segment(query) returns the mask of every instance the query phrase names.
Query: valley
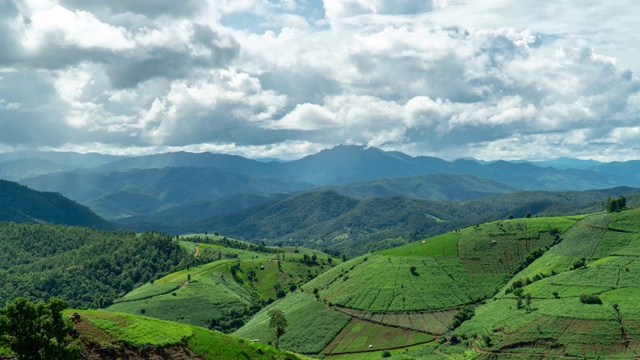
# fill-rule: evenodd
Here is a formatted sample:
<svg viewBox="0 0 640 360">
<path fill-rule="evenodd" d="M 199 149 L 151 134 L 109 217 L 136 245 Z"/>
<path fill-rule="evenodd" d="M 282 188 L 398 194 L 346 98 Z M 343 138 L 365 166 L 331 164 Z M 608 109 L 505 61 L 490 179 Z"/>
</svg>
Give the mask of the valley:
<svg viewBox="0 0 640 360">
<path fill-rule="evenodd" d="M 106 185 L 119 190 L 99 196 L 113 209 L 134 209 L 148 214 L 104 219 L 85 206 L 54 192 L 39 191 L 8 181 L 1 182 L 0 232 L 2 304 L 11 305 L 16 299 L 43 300 L 56 296 L 68 305 L 65 316 L 74 320 L 71 342 L 84 358 L 161 356 L 180 359 L 221 359 L 242 356 L 253 359 L 375 359 L 386 357 L 399 359 L 588 358 L 632 359 L 640 356 L 640 321 L 638 275 L 640 250 L 640 190 L 632 187 L 560 191 L 526 190 L 469 175 L 443 174 L 390 178 L 339 185 L 320 186 L 267 176 L 260 179 L 201 166 L 192 168 L 149 169 L 108 175 L 79 171 L 69 189 L 88 194 Z M 271 324 L 273 312 L 284 314 L 284 332 L 276 338 Z M 147 198 L 168 202 L 151 211 L 143 210 Z M 101 166 L 121 170 L 132 159 L 119 159 Z M 12 355 L 10 342 L 0 346 L 0 358 Z M 69 173 L 58 173 L 61 178 L 47 184 L 66 184 Z"/>
</svg>

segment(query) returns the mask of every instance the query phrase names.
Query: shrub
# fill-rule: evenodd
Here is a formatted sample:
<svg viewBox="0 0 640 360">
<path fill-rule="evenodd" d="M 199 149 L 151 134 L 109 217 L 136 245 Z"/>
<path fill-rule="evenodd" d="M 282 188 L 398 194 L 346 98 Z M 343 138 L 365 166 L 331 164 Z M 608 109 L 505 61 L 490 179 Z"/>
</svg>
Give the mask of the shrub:
<svg viewBox="0 0 640 360">
<path fill-rule="evenodd" d="M 580 297 L 580 301 L 585 304 L 602 304 L 602 302 L 598 295 L 585 294 L 581 294 Z"/>
<path fill-rule="evenodd" d="M 391 353 L 389 351 L 385 350 L 384 352 L 383 350 L 381 357 L 383 358 L 387 358 L 391 357 Z"/>
</svg>

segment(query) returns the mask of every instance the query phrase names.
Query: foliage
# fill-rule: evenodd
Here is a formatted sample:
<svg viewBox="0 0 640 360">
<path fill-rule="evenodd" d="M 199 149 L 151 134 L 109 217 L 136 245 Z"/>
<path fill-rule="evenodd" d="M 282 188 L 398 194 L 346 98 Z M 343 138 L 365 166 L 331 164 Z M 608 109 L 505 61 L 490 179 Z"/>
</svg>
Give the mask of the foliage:
<svg viewBox="0 0 640 360">
<path fill-rule="evenodd" d="M 0 221 L 9 221 L 21 223 L 28 222 L 28 223 L 47 222 L 77 226 L 95 227 L 102 229 L 109 229 L 114 226 L 101 218 L 86 207 L 68 199 L 57 193 L 36 191 L 28 188 L 17 183 L 0 179 Z"/>
<path fill-rule="evenodd" d="M 610 197 L 607 198 L 605 206 L 605 210 L 608 212 L 619 212 L 627 208 L 626 202 L 626 198 L 622 195 L 621 194 L 618 198 L 614 199 Z"/>
<path fill-rule="evenodd" d="M 472 318 L 475 314 L 475 309 L 471 306 L 465 306 L 460 309 L 458 313 L 454 316 L 451 326 L 452 330 L 458 327 L 464 322 Z"/>
<path fill-rule="evenodd" d="M 269 326 L 274 335 L 275 339 L 275 347 L 278 348 L 279 341 L 281 336 L 285 334 L 287 325 L 287 321 L 284 315 L 284 311 L 277 309 L 271 309 L 268 311 L 269 321 Z"/>
<path fill-rule="evenodd" d="M 60 298 L 68 302 L 70 306 L 77 308 L 96 307 L 106 307 L 118 297 L 134 288 L 170 272 L 187 266 L 190 256 L 169 236 L 160 233 L 150 232 L 139 234 L 124 231 L 112 232 L 50 224 L 26 224 L 0 223 L 0 305 L 21 296 L 33 299 L 44 299 L 50 297 Z"/>
<path fill-rule="evenodd" d="M 592 294 L 581 294 L 580 297 L 580 301 L 584 304 L 602 304 L 602 301 L 599 296 Z"/>
<path fill-rule="evenodd" d="M 78 350 L 67 339 L 68 332 L 72 329 L 72 325 L 62 316 L 62 312 L 67 306 L 66 302 L 56 299 L 50 299 L 48 303 L 42 301 L 31 302 L 25 298 L 20 297 L 7 304 L 0 312 L 0 341 L 5 342 L 20 360 L 63 360 L 79 358 Z"/>
<path fill-rule="evenodd" d="M 160 228 L 177 234 L 186 230 L 207 231 L 213 228 L 227 235 L 256 242 L 264 240 L 268 245 L 280 244 L 306 246 L 312 245 L 321 249 L 330 249 L 353 256 L 409 243 L 417 240 L 473 225 L 499 219 L 506 219 L 511 213 L 518 219 L 531 212 L 532 217 L 564 214 L 593 212 L 602 210 L 602 198 L 608 196 L 606 191 L 569 191 L 555 192 L 535 191 L 521 192 L 463 202 L 430 201 L 397 197 L 355 199 L 332 191 L 316 190 L 250 208 L 234 214 L 214 216 L 204 221 L 189 225 L 171 224 Z M 625 195 L 631 195 L 636 189 L 628 189 Z M 449 255 L 450 248 L 445 248 Z"/>
</svg>

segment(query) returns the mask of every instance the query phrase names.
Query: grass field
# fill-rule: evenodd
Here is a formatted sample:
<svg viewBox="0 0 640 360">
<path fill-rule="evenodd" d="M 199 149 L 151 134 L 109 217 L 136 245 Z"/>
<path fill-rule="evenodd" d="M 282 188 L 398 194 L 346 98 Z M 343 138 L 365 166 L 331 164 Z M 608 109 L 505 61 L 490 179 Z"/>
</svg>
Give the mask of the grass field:
<svg viewBox="0 0 640 360">
<path fill-rule="evenodd" d="M 268 311 L 273 308 L 284 310 L 288 326 L 285 333 L 280 340 L 280 346 L 300 353 L 311 354 L 319 353 L 344 327 L 352 319 L 344 314 L 330 310 L 321 303 L 314 300 L 312 294 L 296 292 L 268 306 L 253 317 L 251 321 L 233 334 L 237 336 L 248 339 L 255 339 L 268 344 L 275 340 L 268 326 Z"/>
<path fill-rule="evenodd" d="M 276 299 L 278 290 L 289 292 L 292 286 L 299 286 L 341 262 L 333 259 L 329 265 L 328 256 L 312 250 L 287 249 L 292 252 L 276 253 L 261 253 L 209 244 L 196 244 L 185 241 L 183 236 L 183 246 L 199 252 L 211 250 L 215 258 L 222 257 L 220 260 L 176 272 L 134 290 L 117 301 L 107 310 L 143 315 L 205 327 L 209 327 L 213 319 L 227 320 L 240 314 L 249 314 L 252 306 L 258 301 L 271 301 Z M 309 260 L 313 254 L 317 261 L 301 262 L 306 255 Z M 226 260 L 224 254 L 235 254 L 235 258 Z"/>
<path fill-rule="evenodd" d="M 290 353 L 285 353 L 266 345 L 249 342 L 197 327 L 160 320 L 152 318 L 127 314 L 84 310 L 70 310 L 65 313 L 67 317 L 73 312 L 78 312 L 83 320 L 75 325 L 86 348 L 103 348 L 118 354 L 126 355 L 122 348 L 123 344 L 130 348 L 140 348 L 144 349 L 148 346 L 161 348 L 168 347 L 185 347 L 204 360 L 235 359 L 280 359 L 284 358 L 299 359 L 300 357 Z"/>
<path fill-rule="evenodd" d="M 348 354 L 361 352 L 376 351 L 388 349 L 404 348 L 408 346 L 430 342 L 434 340 L 434 337 L 430 335 L 396 328 L 388 327 L 357 320 L 352 320 L 321 353 L 326 355 L 337 354 Z"/>
<path fill-rule="evenodd" d="M 526 269 L 516 276 L 517 280 L 527 280 L 522 292 L 531 294 L 531 303 L 518 308 L 516 297 L 513 292 L 501 293 L 497 299 L 477 308 L 475 316 L 455 331 L 475 340 L 476 344 L 493 353 L 531 358 L 551 357 L 602 358 L 638 358 L 640 354 L 640 259 L 633 251 L 639 247 L 640 211 L 634 210 L 611 214 L 596 214 L 584 217 L 575 225 L 562 234 L 563 241 L 534 262 Z M 594 294 L 600 298 L 601 304 L 585 304 L 580 301 L 581 294 Z"/>
<path fill-rule="evenodd" d="M 454 316 L 459 312 L 456 310 L 425 312 L 387 313 L 378 313 L 346 308 L 338 308 L 339 311 L 358 319 L 379 324 L 388 326 L 404 328 L 437 335 L 444 334 L 452 323 Z"/>
</svg>

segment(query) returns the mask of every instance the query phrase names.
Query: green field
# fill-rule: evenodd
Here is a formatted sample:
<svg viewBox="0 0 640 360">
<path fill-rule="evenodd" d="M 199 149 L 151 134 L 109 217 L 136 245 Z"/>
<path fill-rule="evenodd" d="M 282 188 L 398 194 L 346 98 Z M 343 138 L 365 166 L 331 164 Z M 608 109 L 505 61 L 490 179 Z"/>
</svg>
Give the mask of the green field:
<svg viewBox="0 0 640 360">
<path fill-rule="evenodd" d="M 391 327 L 387 327 L 358 320 L 352 320 L 335 338 L 322 352 L 322 354 L 331 355 L 348 354 L 381 350 L 403 348 L 414 345 L 433 341 L 434 337 L 430 335 Z"/>
<path fill-rule="evenodd" d="M 531 294 L 531 305 L 524 304 L 519 309 L 515 293 L 510 291 L 501 292 L 497 299 L 477 308 L 475 316 L 460 327 L 456 332 L 475 339 L 477 345 L 492 353 L 509 354 L 533 358 L 544 357 L 609 358 L 637 358 L 640 354 L 640 281 L 640 259 L 631 249 L 639 248 L 640 220 L 640 211 L 632 210 L 619 213 L 589 215 L 562 234 L 562 242 L 554 247 L 519 274 L 504 288 L 509 290 L 516 281 L 523 282 L 522 294 Z M 584 304 L 580 299 L 584 293 L 598 296 L 602 304 Z M 486 344 L 485 338 L 490 338 L 490 344 Z"/>
<path fill-rule="evenodd" d="M 287 249 L 291 252 L 273 253 L 263 253 L 234 248 L 228 248 L 213 244 L 197 244 L 185 241 L 183 236 L 182 245 L 194 252 L 208 259 L 222 259 L 173 273 L 138 288 L 119 299 L 107 310 L 112 311 L 138 314 L 205 327 L 215 326 L 220 329 L 237 328 L 262 306 L 276 299 L 280 290 L 285 294 L 294 286 L 299 286 L 341 262 L 333 259 L 330 265 L 327 255 L 310 250 Z M 316 262 L 310 261 L 311 256 L 315 256 Z M 217 321 L 218 325 L 212 325 L 212 321 Z M 308 261 L 303 263 L 306 255 Z"/>
<path fill-rule="evenodd" d="M 284 310 L 288 325 L 286 332 L 280 340 L 280 346 L 300 353 L 314 354 L 320 352 L 344 327 L 352 319 L 348 316 L 331 310 L 321 303 L 314 300 L 312 295 L 308 293 L 295 292 L 267 307 L 253 317 L 250 322 L 234 333 L 234 335 L 248 339 L 252 339 L 267 343 L 271 343 L 274 339 L 268 325 L 268 311 L 273 308 Z"/>
<path fill-rule="evenodd" d="M 97 348 L 107 349 L 106 351 L 113 352 L 114 356 L 125 357 L 136 348 L 146 349 L 150 346 L 158 348 L 174 347 L 184 348 L 205 360 L 232 359 L 280 359 L 284 358 L 297 359 L 301 358 L 291 353 L 285 353 L 263 344 L 249 342 L 197 327 L 160 320 L 152 318 L 127 314 L 86 310 L 69 310 L 64 313 L 68 316 L 73 312 L 78 312 L 82 320 L 75 325 L 79 335 L 79 339 L 84 345 L 84 353 L 88 349 Z"/>
</svg>

